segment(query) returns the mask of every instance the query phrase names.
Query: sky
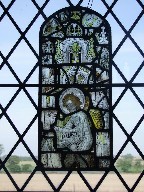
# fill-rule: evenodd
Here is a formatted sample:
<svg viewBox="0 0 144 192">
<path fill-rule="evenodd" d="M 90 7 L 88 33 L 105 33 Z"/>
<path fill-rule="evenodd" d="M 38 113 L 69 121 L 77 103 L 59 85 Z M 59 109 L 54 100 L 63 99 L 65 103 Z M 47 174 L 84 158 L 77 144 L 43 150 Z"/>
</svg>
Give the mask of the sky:
<svg viewBox="0 0 144 192">
<path fill-rule="evenodd" d="M 132 92 L 128 90 L 120 102 L 115 109 L 114 112 L 128 133 L 130 134 L 134 127 L 142 116 L 143 114 L 143 108 L 137 101 Z M 32 118 L 36 115 L 36 111 L 31 103 L 28 99 L 24 91 L 20 91 L 20 92 L 12 104 L 8 108 L 7 113 L 21 134 L 29 124 Z M 130 80 L 140 65 L 143 61 L 143 57 L 128 38 L 113 59 L 128 81 Z M 33 68 L 37 61 L 37 59 L 23 39 L 15 50 L 13 54 L 9 57 L 8 62 L 15 71 L 19 78 L 23 82 L 32 68 Z M 19 26 L 22 32 L 25 31 L 26 28 L 38 11 L 30 0 L 16 0 L 12 7 L 10 8 L 9 12 Z M 113 11 L 123 24 L 126 30 L 129 30 L 133 23 L 140 13 L 142 9 L 135 0 L 119 0 L 114 7 Z M 20 34 L 13 25 L 8 16 L 5 16 L 0 23 L 0 50 L 5 57 L 19 38 Z M 0 120 L 0 144 L 3 144 L 5 150 L 3 155 L 8 154 L 14 144 L 17 142 L 18 138 L 11 126 L 4 116 Z M 44 21 L 43 17 L 39 16 L 37 20 L 28 32 L 26 33 L 26 37 L 36 51 L 39 55 L 39 33 L 40 27 Z M 112 32 L 112 51 L 113 53 L 124 36 L 125 34 L 111 14 L 106 17 L 111 26 Z M 37 148 L 38 142 L 38 122 L 36 121 L 24 138 L 25 141 L 35 155 L 38 154 Z M 123 133 L 118 124 L 114 120 L 113 125 L 113 143 L 114 155 L 116 155 L 126 138 L 125 134 Z M 144 17 L 142 16 L 137 25 L 131 33 L 131 35 L 140 47 L 143 52 L 144 50 Z M 58 4 L 56 0 L 50 0 L 44 11 L 44 12 L 47 17 L 59 9 L 70 6 L 65 0 L 58 0 Z M 0 88 L 0 104 L 5 108 L 11 98 L 17 90 L 17 88 Z M 18 81 L 15 79 L 6 65 L 4 65 L 0 72 L 0 84 L 14 84 Z M 143 121 L 134 135 L 133 139 L 143 153 L 144 153 L 144 142 L 143 138 L 144 132 L 144 123 Z M 107 10 L 104 4 L 99 0 L 93 0 L 92 9 L 103 15 L 105 14 Z M 36 104 L 38 99 L 38 88 L 27 88 L 28 93 L 32 96 Z M 113 83 L 125 83 L 113 66 Z M 122 154 L 130 153 L 138 157 L 138 154 L 130 142 Z M 28 155 L 28 153 L 22 144 L 20 144 L 13 154 L 22 155 Z M 134 80 L 134 83 L 144 83 L 144 69 L 142 69 Z M 113 105 L 124 88 L 119 88 L 115 87 L 113 90 Z M 34 73 L 28 81 L 27 83 L 38 83 L 38 69 L 36 69 Z M 143 102 L 144 100 L 143 95 L 144 87 L 139 88 L 133 88 Z M 1 2 L 7 7 L 11 0 L 2 0 Z M 89 0 L 84 0 L 82 6 L 87 7 Z M 36 0 L 40 7 L 45 1 L 43 0 Z M 76 4 L 79 0 L 71 0 L 72 4 Z M 108 5 L 112 4 L 113 0 L 107 0 Z M 0 5 L 0 17 L 3 12 L 3 10 Z M 0 56 L 0 63 L 2 62 L 2 58 Z M 144 0 L 140 1 L 144 4 Z"/>
</svg>

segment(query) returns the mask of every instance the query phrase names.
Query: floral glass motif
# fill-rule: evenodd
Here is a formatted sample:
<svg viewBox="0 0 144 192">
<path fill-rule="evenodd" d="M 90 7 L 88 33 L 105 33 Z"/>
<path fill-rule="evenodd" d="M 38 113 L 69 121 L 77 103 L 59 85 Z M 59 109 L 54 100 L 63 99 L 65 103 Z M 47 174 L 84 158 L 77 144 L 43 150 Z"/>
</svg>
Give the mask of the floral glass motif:
<svg viewBox="0 0 144 192">
<path fill-rule="evenodd" d="M 111 31 L 108 22 L 99 14 L 87 8 L 79 7 L 74 7 L 72 8 L 66 8 L 59 11 L 50 16 L 44 24 L 42 25 L 40 35 L 40 77 L 39 106 L 40 110 L 39 121 L 39 160 L 44 169 L 49 170 L 102 170 L 110 167 L 112 156 L 112 144 L 111 140 L 112 136 L 111 103 L 111 66 L 110 62 L 111 52 Z"/>
</svg>

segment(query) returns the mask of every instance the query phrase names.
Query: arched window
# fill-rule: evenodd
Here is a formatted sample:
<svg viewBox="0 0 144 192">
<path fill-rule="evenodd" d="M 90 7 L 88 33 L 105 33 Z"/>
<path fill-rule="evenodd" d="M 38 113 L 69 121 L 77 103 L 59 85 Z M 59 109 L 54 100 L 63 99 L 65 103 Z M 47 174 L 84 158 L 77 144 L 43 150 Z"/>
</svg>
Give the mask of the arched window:
<svg viewBox="0 0 144 192">
<path fill-rule="evenodd" d="M 111 31 L 108 22 L 99 14 L 87 8 L 79 7 L 61 9 L 46 20 L 42 26 L 40 33 L 40 82 L 41 86 L 39 92 L 39 108 L 40 112 L 39 119 L 39 159 L 45 169 L 51 169 L 66 170 L 70 169 L 75 170 L 79 169 L 90 170 L 102 170 L 110 167 L 112 156 L 112 131 L 111 108 Z"/>
</svg>

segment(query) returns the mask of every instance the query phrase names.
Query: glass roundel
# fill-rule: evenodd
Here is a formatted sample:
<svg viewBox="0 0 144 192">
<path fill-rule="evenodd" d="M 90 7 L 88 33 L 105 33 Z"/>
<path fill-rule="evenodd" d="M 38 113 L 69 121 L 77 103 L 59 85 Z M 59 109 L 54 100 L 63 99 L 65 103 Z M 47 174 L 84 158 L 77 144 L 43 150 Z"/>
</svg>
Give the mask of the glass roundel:
<svg viewBox="0 0 144 192">
<path fill-rule="evenodd" d="M 44 169 L 59 170 L 102 170 L 110 167 L 112 156 L 112 133 L 111 108 L 111 59 L 111 33 L 109 24 L 101 15 L 87 8 L 79 7 L 72 7 L 63 9 L 55 13 L 47 19 L 41 27 L 40 36 L 40 76 L 39 107 L 40 111 L 39 116 L 39 160 Z"/>
</svg>

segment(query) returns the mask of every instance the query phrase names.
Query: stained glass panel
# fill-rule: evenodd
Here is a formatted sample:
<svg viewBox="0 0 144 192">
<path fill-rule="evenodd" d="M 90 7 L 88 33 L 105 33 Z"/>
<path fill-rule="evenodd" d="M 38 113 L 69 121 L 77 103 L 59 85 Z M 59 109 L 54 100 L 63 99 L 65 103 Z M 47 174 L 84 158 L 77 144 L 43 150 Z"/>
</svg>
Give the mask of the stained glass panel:
<svg viewBox="0 0 144 192">
<path fill-rule="evenodd" d="M 108 22 L 99 14 L 87 8 L 79 7 L 61 9 L 46 20 L 47 21 L 42 25 L 40 33 L 40 84 L 42 85 L 39 91 L 39 107 L 40 111 L 39 122 L 39 159 L 44 169 L 61 170 L 76 170 L 80 169 L 85 170 L 103 170 L 110 167 L 112 156 L 112 132 L 111 107 L 111 59 L 111 31 Z"/>
</svg>

